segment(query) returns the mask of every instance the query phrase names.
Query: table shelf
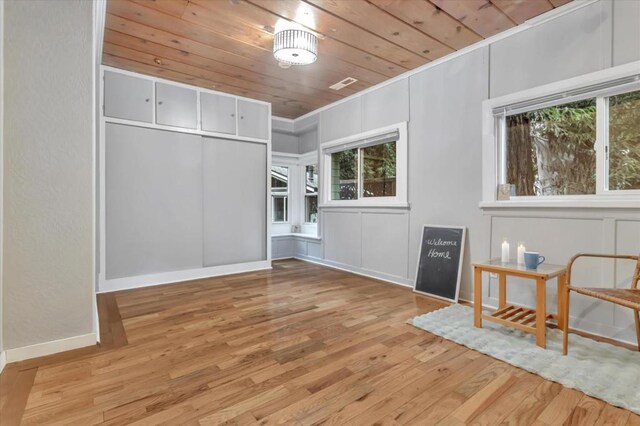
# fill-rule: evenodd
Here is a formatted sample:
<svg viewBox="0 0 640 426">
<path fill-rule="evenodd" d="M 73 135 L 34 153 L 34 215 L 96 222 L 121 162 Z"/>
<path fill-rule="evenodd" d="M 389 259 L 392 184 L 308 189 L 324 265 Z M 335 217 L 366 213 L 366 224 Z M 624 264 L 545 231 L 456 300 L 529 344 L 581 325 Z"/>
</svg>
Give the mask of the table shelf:
<svg viewBox="0 0 640 426">
<path fill-rule="evenodd" d="M 519 329 L 519 330 L 534 334 L 537 332 L 535 327 L 537 312 L 533 309 L 513 304 L 509 304 L 489 314 L 483 313 L 482 317 L 487 320 Z M 557 315 L 553 314 L 548 314 L 546 317 L 546 321 L 557 320 Z"/>
<path fill-rule="evenodd" d="M 563 306 L 562 297 L 565 291 L 566 279 L 566 267 L 561 265 L 542 264 L 535 270 L 526 269 L 523 265 L 511 262 L 501 262 L 499 258 L 481 262 L 473 262 L 474 270 L 474 326 L 482 329 L 482 323 L 485 319 L 518 329 L 536 335 L 536 345 L 542 348 L 546 348 L 546 330 L 548 320 L 556 320 L 557 326 L 562 327 L 566 317 L 563 312 L 547 315 L 546 298 L 546 286 L 550 279 L 557 279 L 558 308 Z M 536 308 L 534 309 L 507 303 L 507 276 L 534 279 L 536 284 L 535 288 Z M 483 312 L 482 307 L 483 292 L 482 283 L 483 273 L 496 273 L 498 277 L 498 310 L 490 314 Z"/>
</svg>

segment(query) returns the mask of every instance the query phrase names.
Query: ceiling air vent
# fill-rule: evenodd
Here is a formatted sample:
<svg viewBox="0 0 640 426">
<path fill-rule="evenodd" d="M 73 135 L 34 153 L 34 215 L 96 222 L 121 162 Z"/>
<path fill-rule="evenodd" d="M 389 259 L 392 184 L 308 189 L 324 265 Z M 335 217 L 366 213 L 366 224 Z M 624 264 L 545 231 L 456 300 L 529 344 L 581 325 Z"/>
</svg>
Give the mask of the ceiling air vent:
<svg viewBox="0 0 640 426">
<path fill-rule="evenodd" d="M 357 79 L 351 77 L 347 77 L 341 81 L 331 86 L 330 85 L 330 89 L 337 90 L 339 90 L 358 81 Z"/>
</svg>

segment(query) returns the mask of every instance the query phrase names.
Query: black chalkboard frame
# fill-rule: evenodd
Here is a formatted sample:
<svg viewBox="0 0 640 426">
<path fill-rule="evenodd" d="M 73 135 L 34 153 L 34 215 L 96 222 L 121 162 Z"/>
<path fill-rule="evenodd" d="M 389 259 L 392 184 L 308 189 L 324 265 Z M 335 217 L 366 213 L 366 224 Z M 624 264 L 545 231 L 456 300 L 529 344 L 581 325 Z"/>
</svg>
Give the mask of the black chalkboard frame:
<svg viewBox="0 0 640 426">
<path fill-rule="evenodd" d="M 464 252 L 466 236 L 466 226 L 455 226 L 441 225 L 423 224 L 422 233 L 420 243 L 419 255 L 417 261 L 416 273 L 414 281 L 414 292 L 420 294 L 439 299 L 455 303 L 458 303 L 459 293 L 461 280 L 462 268 L 464 257 Z M 452 299 L 436 294 L 418 290 L 417 288 L 418 284 L 418 280 L 422 259 L 422 249 L 424 245 L 426 232 L 430 228 L 461 230 L 462 232 L 458 263 L 455 293 L 455 297 Z"/>
</svg>

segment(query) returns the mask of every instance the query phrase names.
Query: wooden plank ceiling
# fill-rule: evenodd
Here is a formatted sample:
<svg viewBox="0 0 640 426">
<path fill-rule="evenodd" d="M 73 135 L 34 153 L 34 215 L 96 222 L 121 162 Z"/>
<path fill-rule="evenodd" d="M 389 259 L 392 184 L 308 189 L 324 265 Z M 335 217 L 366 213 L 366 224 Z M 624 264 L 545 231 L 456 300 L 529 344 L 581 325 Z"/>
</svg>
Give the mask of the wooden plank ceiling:
<svg viewBox="0 0 640 426">
<path fill-rule="evenodd" d="M 108 0 L 104 43 L 103 64 L 216 90 L 271 102 L 275 116 L 294 118 L 434 60 L 512 27 L 572 0 Z M 282 69 L 272 55 L 273 30 L 293 23 L 309 28 L 319 36 L 319 58 L 314 64 Z M 337 92 L 328 87 L 348 76 L 359 81 Z"/>
</svg>

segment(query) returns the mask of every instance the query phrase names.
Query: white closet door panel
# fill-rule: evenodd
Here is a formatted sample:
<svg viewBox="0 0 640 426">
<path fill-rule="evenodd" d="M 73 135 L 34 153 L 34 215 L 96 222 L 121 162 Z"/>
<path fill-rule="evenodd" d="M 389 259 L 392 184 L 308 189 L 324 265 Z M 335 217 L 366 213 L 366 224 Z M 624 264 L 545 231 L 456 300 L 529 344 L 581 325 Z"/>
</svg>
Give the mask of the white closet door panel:
<svg viewBox="0 0 640 426">
<path fill-rule="evenodd" d="M 203 256 L 202 227 L 203 222 L 202 203 L 202 142 L 199 136 L 106 123 L 106 275 L 108 279 L 188 269 L 201 268 Z"/>
<path fill-rule="evenodd" d="M 266 260 L 266 162 L 267 148 L 265 144 L 234 141 L 214 138 L 203 137 L 204 195 L 204 266 L 213 266 Z"/>
</svg>

